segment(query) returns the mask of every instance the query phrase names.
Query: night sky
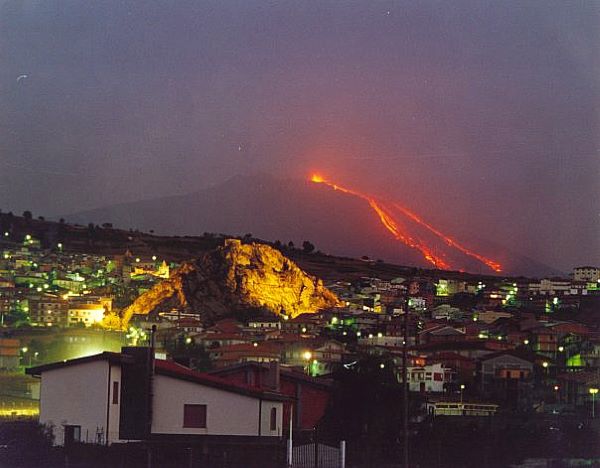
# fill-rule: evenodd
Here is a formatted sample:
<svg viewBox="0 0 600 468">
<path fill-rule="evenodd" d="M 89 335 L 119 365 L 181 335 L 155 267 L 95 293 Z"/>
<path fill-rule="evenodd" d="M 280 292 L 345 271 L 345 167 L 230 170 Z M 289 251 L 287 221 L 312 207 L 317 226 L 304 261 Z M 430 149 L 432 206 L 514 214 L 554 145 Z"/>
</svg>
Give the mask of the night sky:
<svg viewBox="0 0 600 468">
<path fill-rule="evenodd" d="M 594 1 L 422 1 L 418 2 L 366 1 L 126 1 L 0 0 L 0 209 L 19 213 L 28 208 L 36 215 L 56 216 L 120 202 L 191 192 L 240 174 L 265 173 L 301 179 L 315 170 L 360 189 L 399 200 L 450 233 L 472 232 L 563 270 L 582 264 L 600 264 L 600 2 Z"/>
</svg>

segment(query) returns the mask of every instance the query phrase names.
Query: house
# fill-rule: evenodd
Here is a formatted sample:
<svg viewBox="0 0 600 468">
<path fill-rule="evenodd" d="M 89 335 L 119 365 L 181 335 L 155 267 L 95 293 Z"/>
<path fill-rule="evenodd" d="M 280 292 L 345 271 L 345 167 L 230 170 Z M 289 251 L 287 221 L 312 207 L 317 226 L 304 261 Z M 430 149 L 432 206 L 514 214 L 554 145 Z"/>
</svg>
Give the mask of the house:
<svg viewBox="0 0 600 468">
<path fill-rule="evenodd" d="M 268 317 L 259 318 L 252 320 L 248 321 L 248 326 L 251 330 L 255 331 L 276 330 L 281 329 L 281 321 L 277 317 L 273 316 L 274 317 Z"/>
<path fill-rule="evenodd" d="M 216 368 L 226 367 L 235 364 L 246 362 L 268 362 L 280 360 L 280 353 L 278 347 L 266 342 L 247 343 L 228 345 L 210 349 L 209 354 Z"/>
<path fill-rule="evenodd" d="M 430 328 L 420 333 L 419 338 L 421 343 L 435 343 L 450 342 L 465 341 L 465 330 L 446 325 L 445 326 L 439 325 L 439 326 Z"/>
<path fill-rule="evenodd" d="M 18 339 L 10 338 L 0 338 L 0 369 L 5 370 L 16 370 L 19 366 L 20 354 L 19 356 L 20 347 L 20 343 Z"/>
<path fill-rule="evenodd" d="M 316 334 L 324 323 L 324 320 L 317 314 L 307 313 L 303 313 L 292 319 L 286 320 L 281 324 L 282 330 L 287 333 L 302 334 Z"/>
<path fill-rule="evenodd" d="M 447 386 L 452 380 L 452 373 L 451 369 L 444 367 L 441 363 L 431 364 L 431 365 L 416 367 L 408 367 L 409 390 L 415 392 L 431 392 L 440 393 L 445 391 Z"/>
<path fill-rule="evenodd" d="M 277 362 L 265 363 L 248 362 L 212 371 L 210 373 L 230 382 L 244 384 L 263 389 L 269 389 L 278 391 L 294 400 L 284 404 L 284 428 L 288 428 L 290 412 L 287 407 L 293 403 L 293 428 L 294 432 L 301 431 L 312 431 L 323 417 L 331 396 L 333 388 L 333 382 L 328 379 L 312 377 L 303 372 L 288 366 L 280 366 Z"/>
<path fill-rule="evenodd" d="M 288 399 L 279 393 L 226 381 L 215 376 L 197 372 L 170 361 L 153 359 L 150 348 L 123 348 L 121 353 L 104 352 L 96 355 L 30 368 L 27 373 L 41 378 L 40 423 L 50 425 L 57 445 L 68 445 L 74 442 L 109 444 L 131 441 L 186 441 L 191 444 L 200 444 L 208 451 L 211 444 L 244 443 L 262 444 L 278 438 L 282 435 L 283 403 Z"/>
<path fill-rule="evenodd" d="M 527 404 L 525 400 L 533 385 L 536 356 L 509 350 L 491 354 L 481 358 L 478 379 L 482 393 L 492 397 L 496 400 L 505 402 L 514 407 Z"/>
<path fill-rule="evenodd" d="M 475 360 L 453 352 L 446 352 L 442 351 L 427 358 L 427 364 L 441 363 L 445 367 L 453 370 L 455 374 L 455 378 L 460 382 L 467 383 L 473 382 L 475 378 L 477 366 Z"/>
</svg>

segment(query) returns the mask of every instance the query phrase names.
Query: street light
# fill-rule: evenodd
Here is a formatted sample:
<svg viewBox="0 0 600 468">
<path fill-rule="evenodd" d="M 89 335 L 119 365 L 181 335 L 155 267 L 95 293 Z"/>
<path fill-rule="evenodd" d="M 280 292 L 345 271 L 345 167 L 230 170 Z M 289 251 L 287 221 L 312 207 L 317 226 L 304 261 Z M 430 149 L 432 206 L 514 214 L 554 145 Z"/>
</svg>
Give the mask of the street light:
<svg viewBox="0 0 600 468">
<path fill-rule="evenodd" d="M 462 384 L 460 386 L 460 399 L 462 405 L 463 402 L 463 392 L 465 388 L 465 386 L 466 385 Z"/>
<path fill-rule="evenodd" d="M 595 395 L 598 393 L 599 389 L 597 388 L 589 388 L 589 392 L 592 396 L 592 419 L 596 418 L 595 417 Z"/>
<path fill-rule="evenodd" d="M 310 375 L 310 361 L 312 357 L 312 353 L 311 352 L 307 350 L 308 351 L 304 351 L 302 355 L 303 359 L 306 361 L 305 368 L 305 372 Z"/>
<path fill-rule="evenodd" d="M 25 356 L 28 352 L 29 351 L 28 347 L 22 347 L 21 350 L 23 354 L 23 358 L 25 358 Z M 31 367 L 31 354 L 29 354 L 28 357 L 28 366 Z"/>
</svg>

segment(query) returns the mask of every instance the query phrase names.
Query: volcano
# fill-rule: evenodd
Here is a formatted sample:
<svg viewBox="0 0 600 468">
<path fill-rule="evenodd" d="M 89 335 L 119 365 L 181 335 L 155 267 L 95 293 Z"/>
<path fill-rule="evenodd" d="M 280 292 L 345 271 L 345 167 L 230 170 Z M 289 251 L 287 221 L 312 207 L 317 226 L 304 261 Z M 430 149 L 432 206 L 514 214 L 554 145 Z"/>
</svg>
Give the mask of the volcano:
<svg viewBox="0 0 600 468">
<path fill-rule="evenodd" d="M 184 195 L 159 198 L 111 206 L 64 216 L 68 221 L 82 224 L 93 223 L 112 223 L 115 227 L 148 231 L 166 235 L 198 235 L 208 232 L 239 236 L 250 234 L 256 238 L 287 243 L 291 241 L 298 247 L 307 239 L 319 250 L 333 255 L 385 260 L 389 262 L 420 267 L 459 270 L 485 274 L 497 272 L 534 276 L 557 273 L 555 269 L 524 256 L 505 246 L 495 244 L 479 237 L 463 235 L 459 241 L 428 220 L 419 224 L 401 209 L 409 210 L 393 201 L 386 201 L 384 210 L 396 226 L 397 234 L 382 222 L 381 215 L 366 198 L 352 194 L 312 180 L 281 179 L 265 174 L 259 175 L 237 176 L 223 183 Z M 406 242 L 398 242 L 398 234 L 409 231 L 406 226 L 411 223 L 419 228 Z M 468 255 L 455 248 L 449 248 L 449 240 L 476 255 Z M 496 269 L 476 257 L 488 259 Z"/>
</svg>

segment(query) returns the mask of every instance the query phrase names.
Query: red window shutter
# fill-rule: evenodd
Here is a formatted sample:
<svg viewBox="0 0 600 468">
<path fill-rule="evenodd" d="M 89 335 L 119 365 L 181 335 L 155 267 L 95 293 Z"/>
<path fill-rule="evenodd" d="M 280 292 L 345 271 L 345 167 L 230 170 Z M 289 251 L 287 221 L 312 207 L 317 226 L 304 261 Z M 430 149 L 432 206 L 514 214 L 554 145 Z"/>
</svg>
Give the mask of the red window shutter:
<svg viewBox="0 0 600 468">
<path fill-rule="evenodd" d="M 184 404 L 184 415 L 183 428 L 206 428 L 207 412 L 207 406 L 199 404 Z"/>
<path fill-rule="evenodd" d="M 433 377 L 434 377 L 433 381 L 443 381 L 443 374 L 441 373 L 434 373 Z"/>
</svg>

